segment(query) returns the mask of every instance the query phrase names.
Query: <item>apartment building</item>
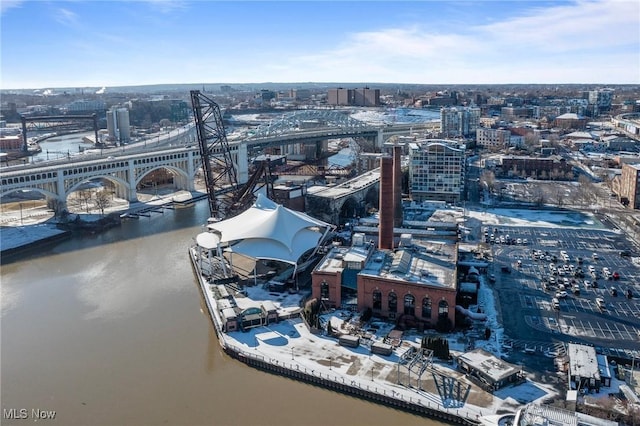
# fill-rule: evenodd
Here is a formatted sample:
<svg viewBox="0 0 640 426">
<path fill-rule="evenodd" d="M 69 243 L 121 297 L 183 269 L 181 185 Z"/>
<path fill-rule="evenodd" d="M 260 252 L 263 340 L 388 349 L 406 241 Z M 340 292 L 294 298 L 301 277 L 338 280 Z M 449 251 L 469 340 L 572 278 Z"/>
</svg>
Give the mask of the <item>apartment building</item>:
<svg viewBox="0 0 640 426">
<path fill-rule="evenodd" d="M 367 88 L 353 89 L 338 88 L 334 89 L 328 89 L 327 102 L 329 105 L 348 106 L 356 106 L 371 107 L 380 106 L 380 89 L 371 89 Z"/>
<path fill-rule="evenodd" d="M 484 128 L 481 127 L 476 130 L 476 141 L 477 145 L 486 148 L 500 148 L 508 146 L 510 144 L 511 134 L 509 130 L 500 129 Z"/>
<path fill-rule="evenodd" d="M 619 178 L 619 195 L 620 201 L 624 204 L 628 203 L 628 207 L 635 209 L 640 209 L 640 163 L 634 164 L 623 164 L 620 177 Z"/>
<path fill-rule="evenodd" d="M 440 110 L 441 116 L 440 131 L 444 138 L 456 137 L 464 137 L 473 136 L 479 127 L 481 112 L 480 108 L 476 107 L 447 107 Z"/>
<path fill-rule="evenodd" d="M 433 200 L 457 203 L 461 201 L 464 189 L 465 159 L 465 145 L 454 141 L 439 139 L 428 139 L 409 144 L 409 182 L 412 198 L 417 201 Z"/>
</svg>

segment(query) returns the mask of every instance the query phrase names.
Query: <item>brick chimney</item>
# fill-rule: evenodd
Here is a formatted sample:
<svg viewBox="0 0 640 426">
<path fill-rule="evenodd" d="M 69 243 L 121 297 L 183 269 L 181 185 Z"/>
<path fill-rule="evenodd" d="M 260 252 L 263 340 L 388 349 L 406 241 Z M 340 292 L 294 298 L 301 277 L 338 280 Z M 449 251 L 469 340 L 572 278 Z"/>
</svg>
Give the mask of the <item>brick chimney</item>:
<svg viewBox="0 0 640 426">
<path fill-rule="evenodd" d="M 394 210 L 393 205 L 394 201 L 393 168 L 393 157 L 381 157 L 379 207 L 379 231 L 378 248 L 383 249 L 393 249 L 394 243 L 393 237 L 394 219 Z"/>
<path fill-rule="evenodd" d="M 402 147 L 397 145 L 393 147 L 393 187 L 394 221 L 394 227 L 401 227 L 403 222 L 402 199 L 402 180 L 401 159 Z"/>
</svg>

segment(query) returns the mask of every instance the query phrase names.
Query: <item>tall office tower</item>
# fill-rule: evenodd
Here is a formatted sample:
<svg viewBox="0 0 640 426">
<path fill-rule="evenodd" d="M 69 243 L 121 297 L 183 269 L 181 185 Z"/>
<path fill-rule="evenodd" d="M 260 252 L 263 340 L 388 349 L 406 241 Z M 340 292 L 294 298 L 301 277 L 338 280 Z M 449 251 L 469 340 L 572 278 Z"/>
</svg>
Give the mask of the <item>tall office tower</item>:
<svg viewBox="0 0 640 426">
<path fill-rule="evenodd" d="M 464 188 L 465 162 L 465 145 L 454 141 L 439 139 L 426 139 L 409 144 L 409 154 L 410 158 L 409 167 L 409 182 L 412 198 L 417 201 L 434 200 L 456 203 L 461 202 Z"/>
<path fill-rule="evenodd" d="M 110 139 L 115 141 L 121 144 L 129 142 L 131 138 L 129 115 L 129 110 L 125 108 L 119 108 L 113 107 L 106 113 L 108 135 Z"/>
<path fill-rule="evenodd" d="M 444 137 L 463 137 L 474 136 L 477 128 L 479 127 L 481 111 L 479 107 L 446 107 L 441 109 L 441 132 Z"/>
</svg>

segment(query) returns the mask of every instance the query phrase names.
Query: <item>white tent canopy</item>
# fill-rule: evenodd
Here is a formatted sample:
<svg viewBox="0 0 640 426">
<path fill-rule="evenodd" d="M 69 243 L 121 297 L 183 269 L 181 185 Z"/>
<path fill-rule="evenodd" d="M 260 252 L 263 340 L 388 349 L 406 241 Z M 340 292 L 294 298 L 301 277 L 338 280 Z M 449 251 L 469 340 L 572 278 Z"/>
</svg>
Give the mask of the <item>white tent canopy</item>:
<svg viewBox="0 0 640 426">
<path fill-rule="evenodd" d="M 333 227 L 329 224 L 313 218 L 305 214 L 288 209 L 259 194 L 254 204 L 244 212 L 232 218 L 208 225 L 209 231 L 220 235 L 220 244 L 227 246 L 229 251 L 258 259 L 272 259 L 295 264 L 304 253 L 313 248 L 317 247 L 323 236 Z"/>
</svg>

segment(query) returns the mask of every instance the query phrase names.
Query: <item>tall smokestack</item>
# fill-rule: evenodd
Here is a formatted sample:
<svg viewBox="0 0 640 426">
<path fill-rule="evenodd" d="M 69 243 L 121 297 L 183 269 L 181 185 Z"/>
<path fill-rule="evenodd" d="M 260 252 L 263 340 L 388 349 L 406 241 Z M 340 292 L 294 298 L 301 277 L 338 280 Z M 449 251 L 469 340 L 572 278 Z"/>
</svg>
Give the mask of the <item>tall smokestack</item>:
<svg viewBox="0 0 640 426">
<path fill-rule="evenodd" d="M 393 239 L 394 217 L 394 213 L 393 204 L 394 200 L 393 171 L 393 158 L 389 157 L 381 157 L 380 185 L 379 206 L 379 234 L 378 247 L 381 249 L 393 249 L 394 243 Z"/>
<path fill-rule="evenodd" d="M 393 146 L 393 187 L 394 221 L 394 227 L 401 227 L 403 222 L 402 199 L 402 181 L 401 158 L 402 146 Z"/>
</svg>

